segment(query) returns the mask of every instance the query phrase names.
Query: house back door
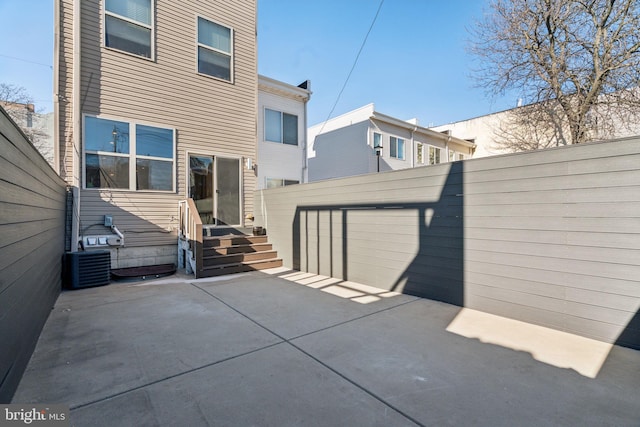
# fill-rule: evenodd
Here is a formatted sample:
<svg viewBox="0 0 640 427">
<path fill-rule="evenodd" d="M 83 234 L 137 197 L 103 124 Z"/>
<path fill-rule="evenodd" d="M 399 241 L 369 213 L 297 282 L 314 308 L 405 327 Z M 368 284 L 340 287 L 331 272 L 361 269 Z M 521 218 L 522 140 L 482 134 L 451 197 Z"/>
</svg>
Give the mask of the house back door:
<svg viewBox="0 0 640 427">
<path fill-rule="evenodd" d="M 189 155 L 189 196 L 194 200 L 203 224 L 222 225 L 240 225 L 240 192 L 241 188 L 240 181 L 240 160 L 220 157 L 195 155 Z"/>
</svg>

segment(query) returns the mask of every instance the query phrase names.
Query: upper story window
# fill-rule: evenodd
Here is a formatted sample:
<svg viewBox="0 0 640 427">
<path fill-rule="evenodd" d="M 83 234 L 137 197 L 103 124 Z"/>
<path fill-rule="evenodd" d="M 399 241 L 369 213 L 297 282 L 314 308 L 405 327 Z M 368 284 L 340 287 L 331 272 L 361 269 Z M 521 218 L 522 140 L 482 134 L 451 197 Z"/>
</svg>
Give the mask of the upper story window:
<svg viewBox="0 0 640 427">
<path fill-rule="evenodd" d="M 148 58 L 152 58 L 152 45 L 153 19 L 152 21 L 153 0 L 105 0 L 104 25 L 105 38 L 104 40 L 105 46 Z"/>
<path fill-rule="evenodd" d="M 268 141 L 281 143 L 291 145 L 298 145 L 298 116 L 269 109 L 265 109 L 264 116 L 265 140 Z"/>
<path fill-rule="evenodd" d="M 175 161 L 175 133 L 174 129 L 146 125 L 139 123 L 86 116 L 84 122 L 85 188 L 107 188 L 129 190 L 141 190 L 174 191 Z"/>
<path fill-rule="evenodd" d="M 383 143 L 382 138 L 382 134 L 375 132 L 373 134 L 373 147 L 376 155 L 381 156 L 382 154 Z"/>
<path fill-rule="evenodd" d="M 424 164 L 424 145 L 421 143 L 417 143 L 416 148 L 416 162 L 419 164 Z"/>
<path fill-rule="evenodd" d="M 429 146 L 429 163 L 430 165 L 439 164 L 441 161 L 441 149 L 437 147 L 431 146 Z"/>
<path fill-rule="evenodd" d="M 198 67 L 198 73 L 207 75 L 224 80 L 231 81 L 233 57 L 233 33 L 232 29 L 200 17 L 198 17 L 197 27 L 198 47 L 197 55 Z"/>
<path fill-rule="evenodd" d="M 405 143 L 404 139 L 391 136 L 390 139 L 390 157 L 396 158 L 401 160 L 405 160 Z"/>
</svg>

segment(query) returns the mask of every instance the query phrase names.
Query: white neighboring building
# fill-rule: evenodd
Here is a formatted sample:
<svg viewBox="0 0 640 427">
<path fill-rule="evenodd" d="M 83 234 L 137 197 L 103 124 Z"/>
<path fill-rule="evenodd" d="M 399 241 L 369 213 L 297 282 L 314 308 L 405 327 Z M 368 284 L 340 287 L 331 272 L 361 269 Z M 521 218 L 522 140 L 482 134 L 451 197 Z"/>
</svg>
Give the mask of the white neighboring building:
<svg viewBox="0 0 640 427">
<path fill-rule="evenodd" d="M 509 151 L 501 149 L 495 146 L 495 129 L 499 129 L 499 122 L 505 118 L 506 112 L 503 111 L 470 119 L 433 127 L 429 128 L 438 132 L 449 132 L 459 138 L 473 140 L 477 147 L 474 154 L 475 158 L 485 157 L 495 155 L 508 153 Z"/>
<path fill-rule="evenodd" d="M 474 156 L 476 158 L 509 153 L 514 152 L 505 148 L 501 148 L 496 142 L 500 133 L 502 128 L 509 128 L 509 115 L 515 110 L 519 108 L 525 108 L 528 106 L 523 106 L 469 119 L 432 127 L 430 129 L 440 132 L 449 132 L 453 135 L 459 138 L 473 140 L 477 146 Z M 624 126 L 620 125 L 616 126 L 613 132 L 604 136 L 600 136 L 599 139 L 613 139 L 634 136 L 640 134 L 640 124 L 626 123 Z M 553 145 L 565 145 L 564 141 L 555 140 L 550 143 Z"/>
<path fill-rule="evenodd" d="M 258 76 L 258 129 L 257 182 L 256 189 L 262 189 L 301 183 L 306 181 L 306 153 L 307 147 L 306 130 L 307 104 L 311 95 L 309 80 L 296 87 L 264 76 Z"/>
<path fill-rule="evenodd" d="M 352 176 L 380 171 L 403 169 L 466 159 L 474 156 L 475 143 L 420 126 L 416 119 L 405 121 L 375 111 L 375 107 L 372 103 L 309 128 L 308 177 L 309 182 L 332 178 Z"/>
</svg>

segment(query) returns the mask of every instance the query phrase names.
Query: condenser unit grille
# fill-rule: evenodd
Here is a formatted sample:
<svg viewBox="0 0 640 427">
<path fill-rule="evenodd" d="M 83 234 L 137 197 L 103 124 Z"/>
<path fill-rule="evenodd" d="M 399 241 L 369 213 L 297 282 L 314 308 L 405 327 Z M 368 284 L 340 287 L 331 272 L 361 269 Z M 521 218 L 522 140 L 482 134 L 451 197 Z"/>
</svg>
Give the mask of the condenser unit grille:
<svg viewBox="0 0 640 427">
<path fill-rule="evenodd" d="M 70 289 L 74 289 L 98 286 L 107 285 L 110 281 L 110 267 L 111 263 L 110 256 L 110 251 L 98 251 L 76 252 L 66 254 L 66 271 L 67 275 L 66 286 Z"/>
</svg>

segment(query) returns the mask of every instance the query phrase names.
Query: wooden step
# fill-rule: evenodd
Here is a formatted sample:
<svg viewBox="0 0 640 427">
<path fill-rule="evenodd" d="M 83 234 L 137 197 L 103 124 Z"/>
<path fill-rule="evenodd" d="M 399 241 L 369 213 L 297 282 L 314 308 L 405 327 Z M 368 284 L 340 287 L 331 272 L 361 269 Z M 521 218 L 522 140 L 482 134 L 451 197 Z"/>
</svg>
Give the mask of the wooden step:
<svg viewBox="0 0 640 427">
<path fill-rule="evenodd" d="M 268 238 L 266 235 L 262 236 L 243 236 L 232 235 L 228 236 L 204 237 L 203 240 L 203 247 L 224 247 L 244 245 L 248 245 L 260 243 L 267 243 Z"/>
<path fill-rule="evenodd" d="M 246 252 L 241 253 L 217 255 L 205 256 L 203 258 L 203 262 L 205 267 L 217 265 L 240 263 L 245 263 L 247 262 L 261 260 L 277 258 L 277 252 L 272 250 L 268 251 Z"/>
<path fill-rule="evenodd" d="M 207 247 L 203 248 L 204 252 L 203 251 L 204 256 L 223 255 L 245 253 L 268 251 L 272 250 L 272 245 L 269 243 L 254 243 L 256 244 L 246 245 L 224 246 L 211 247 Z"/>
<path fill-rule="evenodd" d="M 265 269 L 279 267 L 283 265 L 282 259 L 278 258 L 272 258 L 263 260 L 250 261 L 242 263 L 233 263 L 204 267 L 197 275 L 198 278 L 205 277 L 212 277 L 224 275 Z"/>
</svg>

